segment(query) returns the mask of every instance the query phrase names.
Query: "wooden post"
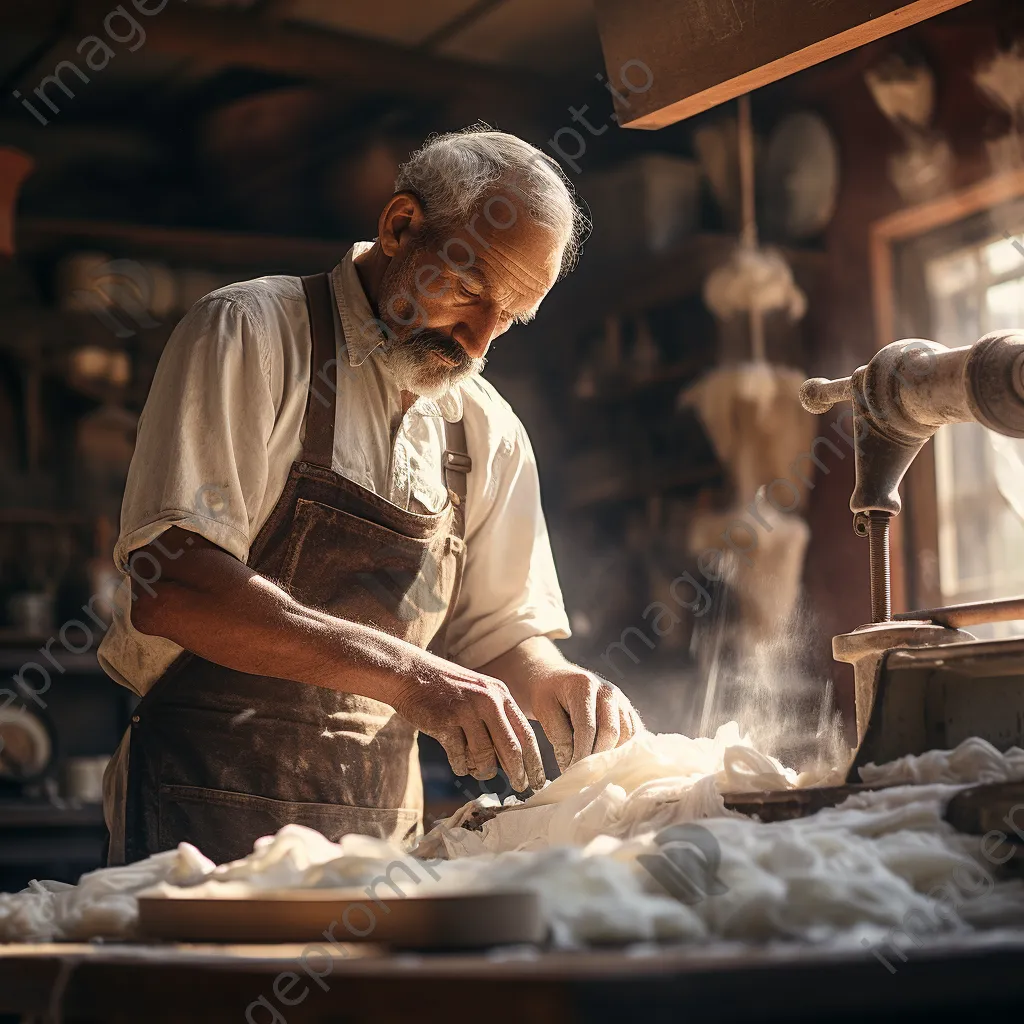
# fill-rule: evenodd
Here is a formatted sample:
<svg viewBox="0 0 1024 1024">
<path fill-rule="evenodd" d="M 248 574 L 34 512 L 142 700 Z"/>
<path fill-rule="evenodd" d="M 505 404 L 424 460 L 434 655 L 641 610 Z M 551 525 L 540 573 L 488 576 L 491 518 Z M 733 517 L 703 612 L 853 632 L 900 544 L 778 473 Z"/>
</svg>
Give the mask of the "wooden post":
<svg viewBox="0 0 1024 1024">
<path fill-rule="evenodd" d="M 0 257 L 10 257 L 14 255 L 14 231 L 15 211 L 18 194 L 23 181 L 31 172 L 35 165 L 34 158 L 16 149 L 3 146 L 0 150 Z"/>
<path fill-rule="evenodd" d="M 625 127 L 657 129 L 686 118 L 793 73 L 968 2 L 962 0 L 784 0 L 594 0 L 608 74 L 608 84 L 620 123 Z"/>
</svg>

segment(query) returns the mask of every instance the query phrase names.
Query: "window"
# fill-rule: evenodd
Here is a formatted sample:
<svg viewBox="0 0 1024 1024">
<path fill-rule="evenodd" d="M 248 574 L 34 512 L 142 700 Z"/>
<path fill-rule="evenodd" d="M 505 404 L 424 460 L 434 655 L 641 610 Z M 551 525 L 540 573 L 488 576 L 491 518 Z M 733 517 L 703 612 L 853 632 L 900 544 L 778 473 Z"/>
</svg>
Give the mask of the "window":
<svg viewBox="0 0 1024 1024">
<path fill-rule="evenodd" d="M 934 437 L 939 586 L 944 603 L 956 603 L 1024 594 L 1024 522 L 1018 512 L 1024 513 L 1024 441 L 995 435 L 976 423 L 941 428 Z M 932 338 L 950 348 L 972 343 L 991 330 L 1024 327 L 1024 253 L 1002 232 L 979 243 L 928 259 L 924 268 Z M 1024 634 L 1024 623 L 1001 623 L 970 628 L 979 638 Z"/>
</svg>

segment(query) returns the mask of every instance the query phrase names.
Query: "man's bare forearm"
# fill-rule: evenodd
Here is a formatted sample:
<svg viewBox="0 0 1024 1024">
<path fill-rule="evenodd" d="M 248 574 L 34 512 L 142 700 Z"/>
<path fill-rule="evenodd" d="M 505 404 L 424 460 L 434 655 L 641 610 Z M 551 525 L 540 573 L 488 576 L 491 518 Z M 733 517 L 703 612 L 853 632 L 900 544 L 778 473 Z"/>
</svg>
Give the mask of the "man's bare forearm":
<svg viewBox="0 0 1024 1024">
<path fill-rule="evenodd" d="M 391 703 L 396 682 L 413 671 L 423 654 L 417 647 L 377 630 L 300 604 L 281 588 L 214 545 L 174 528 L 149 550 L 161 568 L 158 578 L 142 583 L 134 579 L 132 621 L 138 631 L 164 637 L 207 660 L 232 669 L 256 675 L 267 675 L 370 697 Z"/>
<path fill-rule="evenodd" d="M 568 661 L 551 640 L 544 636 L 537 636 L 526 640 L 482 667 L 481 671 L 503 681 L 527 716 L 534 717 L 532 705 L 533 691 L 537 684 L 560 672 L 580 672 L 579 668 Z"/>
<path fill-rule="evenodd" d="M 133 573 L 132 624 L 141 632 L 162 636 L 212 662 L 242 672 L 300 682 L 377 699 L 391 706 L 417 729 L 437 739 L 446 750 L 455 773 L 491 779 L 502 766 L 518 791 L 544 783 L 541 755 L 529 724 L 503 682 L 457 665 L 378 630 L 301 605 L 284 590 L 205 539 L 175 527 L 132 557 L 143 556 L 149 571 Z"/>
</svg>

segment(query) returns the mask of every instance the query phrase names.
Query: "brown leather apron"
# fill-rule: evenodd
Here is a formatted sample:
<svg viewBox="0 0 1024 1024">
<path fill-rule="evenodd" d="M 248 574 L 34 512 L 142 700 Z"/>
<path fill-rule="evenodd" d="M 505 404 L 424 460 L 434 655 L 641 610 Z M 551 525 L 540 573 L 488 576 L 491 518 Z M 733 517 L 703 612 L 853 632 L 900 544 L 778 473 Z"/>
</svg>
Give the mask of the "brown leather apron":
<svg viewBox="0 0 1024 1024">
<path fill-rule="evenodd" d="M 125 824 L 124 856 L 128 863 L 188 841 L 217 863 L 247 855 L 256 839 L 292 822 L 312 827 L 335 841 L 350 831 L 401 842 L 421 829 L 422 793 L 416 730 L 382 702 L 307 684 L 232 671 L 185 651 L 143 697 L 131 724 Z M 303 279 L 311 325 L 311 380 L 327 379 L 329 396 L 309 391 L 301 459 L 292 465 L 283 493 L 251 548 L 248 564 L 286 589 L 298 602 L 371 626 L 443 655 L 446 629 L 463 574 L 466 476 L 470 469 L 463 422 L 445 424 L 444 469 L 450 500 L 439 514 L 409 512 L 333 472 L 337 352 L 330 286 L 326 274 Z"/>
</svg>

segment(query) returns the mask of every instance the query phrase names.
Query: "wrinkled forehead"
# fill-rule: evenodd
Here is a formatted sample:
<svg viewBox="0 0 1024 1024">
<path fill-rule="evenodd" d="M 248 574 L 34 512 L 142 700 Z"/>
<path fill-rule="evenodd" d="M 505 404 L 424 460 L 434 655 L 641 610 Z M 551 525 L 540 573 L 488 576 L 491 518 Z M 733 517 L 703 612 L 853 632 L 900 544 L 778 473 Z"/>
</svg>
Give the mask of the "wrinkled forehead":
<svg viewBox="0 0 1024 1024">
<path fill-rule="evenodd" d="M 541 300 L 558 278 L 565 240 L 558 232 L 537 222 L 523 197 L 514 191 L 499 191 L 485 199 L 465 221 L 435 234 L 431 244 L 444 264 L 453 270 L 473 276 L 483 275 L 492 287 L 504 287 L 525 298 Z"/>
</svg>

